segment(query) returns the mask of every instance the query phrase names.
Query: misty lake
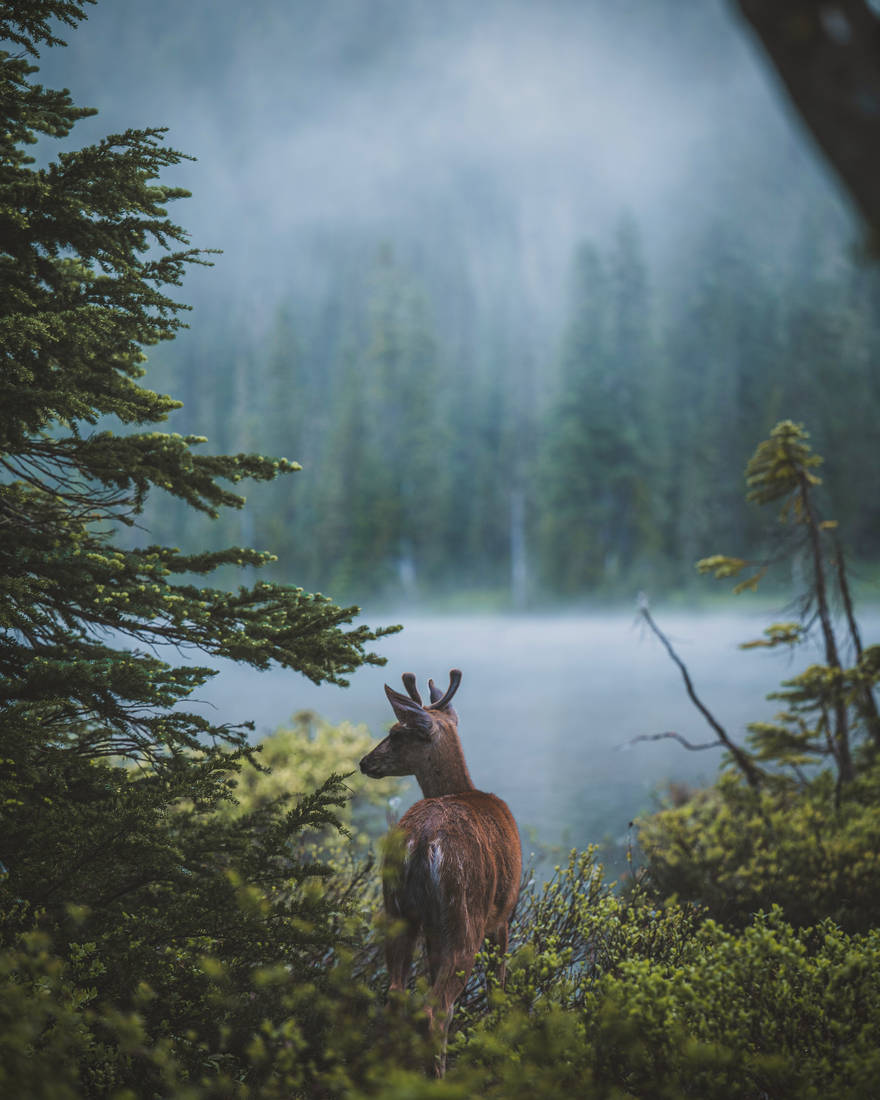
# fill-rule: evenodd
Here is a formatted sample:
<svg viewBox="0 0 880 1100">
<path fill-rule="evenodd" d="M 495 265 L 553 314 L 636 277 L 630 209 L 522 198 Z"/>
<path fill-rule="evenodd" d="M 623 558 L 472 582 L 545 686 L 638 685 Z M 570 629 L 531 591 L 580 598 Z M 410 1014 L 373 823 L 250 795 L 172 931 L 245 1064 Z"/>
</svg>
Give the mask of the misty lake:
<svg viewBox="0 0 880 1100">
<path fill-rule="evenodd" d="M 216 678 L 198 692 L 199 704 L 224 721 L 255 721 L 255 739 L 272 732 L 298 710 L 311 709 L 333 722 L 365 723 L 378 739 L 394 719 L 382 690 L 384 681 L 401 691 L 401 673 L 413 670 L 425 696 L 429 675 L 445 688 L 451 666 L 463 669 L 463 681 L 455 700 L 460 732 L 471 774 L 478 788 L 493 791 L 508 802 L 524 833 L 533 828 L 541 842 L 582 845 L 605 838 L 624 844 L 632 816 L 652 805 L 652 793 L 665 778 L 700 783 L 711 782 L 720 761 L 720 749 L 692 752 L 669 740 L 621 748 L 635 736 L 673 730 L 695 743 L 715 740 L 713 732 L 687 698 L 679 671 L 654 637 L 628 612 L 564 616 L 536 615 L 479 616 L 365 615 L 367 623 L 404 622 L 404 630 L 376 646 L 389 660 L 384 668 L 366 667 L 353 674 L 349 689 L 314 685 L 291 671 L 258 672 L 224 661 Z M 737 644 L 758 636 L 768 621 L 766 614 L 662 612 L 656 617 L 690 670 L 698 694 L 732 737 L 742 741 L 749 721 L 771 717 L 779 705 L 764 698 L 783 679 L 820 657 L 802 649 L 794 658 L 780 651 L 740 651 Z M 866 644 L 880 635 L 880 613 L 862 616 Z M 411 779 L 403 807 L 419 796 Z"/>
</svg>

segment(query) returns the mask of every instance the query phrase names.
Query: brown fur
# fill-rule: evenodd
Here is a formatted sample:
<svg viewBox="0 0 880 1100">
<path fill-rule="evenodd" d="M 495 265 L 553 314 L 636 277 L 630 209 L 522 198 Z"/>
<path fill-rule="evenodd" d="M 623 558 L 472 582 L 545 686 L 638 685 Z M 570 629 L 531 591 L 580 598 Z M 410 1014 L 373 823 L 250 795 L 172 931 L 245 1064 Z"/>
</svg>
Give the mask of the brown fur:
<svg viewBox="0 0 880 1100">
<path fill-rule="evenodd" d="M 432 989 L 427 1010 L 430 1032 L 442 1041 L 438 1074 L 444 1071 L 446 1038 L 454 1004 L 468 981 L 475 957 L 485 938 L 497 946 L 502 957 L 498 975 L 503 986 L 505 975 L 503 956 L 508 946 L 508 924 L 517 899 L 521 875 L 521 852 L 518 828 L 506 804 L 494 795 L 476 790 L 467 769 L 457 731 L 457 715 L 449 704 L 461 674 L 453 670 L 451 688 L 443 697 L 430 681 L 432 704 L 423 707 L 411 674 L 403 676 L 411 698 L 384 688 L 399 720 L 380 744 L 360 762 L 361 771 L 370 776 L 415 775 L 425 797 L 406 812 L 396 826 L 400 845 L 386 857 L 383 891 L 386 916 L 403 928 L 386 946 L 391 992 L 405 992 L 416 941 L 424 933 Z"/>
</svg>

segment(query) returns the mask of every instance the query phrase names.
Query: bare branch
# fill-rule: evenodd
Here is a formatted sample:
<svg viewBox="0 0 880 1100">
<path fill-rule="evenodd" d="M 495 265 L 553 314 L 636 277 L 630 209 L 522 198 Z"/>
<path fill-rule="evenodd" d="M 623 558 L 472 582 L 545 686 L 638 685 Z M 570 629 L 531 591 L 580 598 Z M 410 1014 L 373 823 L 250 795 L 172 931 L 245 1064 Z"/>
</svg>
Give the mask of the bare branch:
<svg viewBox="0 0 880 1100">
<path fill-rule="evenodd" d="M 655 741 L 665 739 L 673 739 L 680 743 L 683 747 L 691 751 L 698 751 L 720 747 L 724 747 L 725 743 L 720 740 L 698 744 L 692 744 L 680 734 L 670 731 L 650 735 L 640 735 L 617 747 L 616 751 L 625 751 L 634 744 L 641 742 Z"/>
<path fill-rule="evenodd" d="M 653 620 L 649 610 L 647 596 L 643 593 L 639 594 L 639 614 L 651 630 L 659 639 L 682 674 L 687 692 L 691 700 L 718 736 L 722 745 L 729 751 L 752 787 L 757 788 L 760 784 L 759 773 L 755 766 L 744 751 L 732 741 L 724 729 L 698 697 L 686 667 L 673 648 L 670 641 Z M 668 736 L 680 740 L 675 734 L 648 735 L 648 739 Z"/>
</svg>

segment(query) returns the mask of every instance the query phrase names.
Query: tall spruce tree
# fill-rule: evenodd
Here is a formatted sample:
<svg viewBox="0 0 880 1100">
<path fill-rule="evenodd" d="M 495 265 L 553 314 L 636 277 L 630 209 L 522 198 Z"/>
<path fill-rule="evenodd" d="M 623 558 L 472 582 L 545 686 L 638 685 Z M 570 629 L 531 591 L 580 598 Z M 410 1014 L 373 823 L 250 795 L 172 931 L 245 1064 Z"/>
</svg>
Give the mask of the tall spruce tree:
<svg viewBox="0 0 880 1100">
<path fill-rule="evenodd" d="M 596 452 L 605 432 L 614 430 L 613 408 L 609 410 L 607 386 L 603 385 L 608 369 L 608 280 L 597 250 L 589 245 L 582 245 L 575 256 L 572 292 L 571 319 L 563 347 L 560 392 L 545 426 L 541 467 L 541 559 L 543 584 L 550 590 L 569 595 L 595 586 L 601 580 L 605 538 L 596 509 L 601 507 L 602 473 Z"/>
<path fill-rule="evenodd" d="M 785 384 L 777 368 L 775 297 L 759 270 L 725 224 L 717 224 L 701 239 L 691 278 L 695 290 L 683 299 L 668 335 L 672 405 L 670 426 L 673 480 L 672 518 L 683 569 L 710 549 L 715 538 L 730 538 L 744 526 L 754 532 L 755 519 L 746 510 L 731 471 L 739 468 L 749 455 L 756 422 L 768 431 L 780 410 Z"/>
<path fill-rule="evenodd" d="M 576 254 L 570 322 L 563 349 L 559 393 L 547 416 L 541 465 L 541 534 L 543 579 L 549 590 L 568 595 L 614 584 L 618 575 L 628 573 L 642 550 L 651 547 L 653 535 L 650 506 L 652 468 L 649 385 L 652 362 L 647 305 L 647 282 L 634 224 L 623 221 L 608 271 L 593 246 L 583 245 Z"/>
<path fill-rule="evenodd" d="M 613 538 L 619 566 L 625 574 L 630 571 L 641 554 L 657 552 L 660 542 L 659 525 L 656 520 L 657 504 L 662 495 L 664 468 L 662 449 L 658 438 L 661 421 L 656 350 L 652 339 L 650 291 L 638 224 L 630 214 L 625 214 L 618 224 L 614 248 L 610 260 L 611 317 L 610 350 L 613 380 L 610 384 L 618 409 L 620 436 L 617 467 L 612 474 L 618 515 Z"/>
<path fill-rule="evenodd" d="M 341 628 L 355 613 L 297 589 L 260 583 L 235 595 L 179 581 L 188 575 L 208 575 L 221 565 L 264 565 L 270 554 L 239 548 L 191 556 L 161 545 L 118 551 L 111 540 L 119 525 L 136 528 L 148 491 L 156 487 L 210 516 L 245 499 L 219 482 L 268 481 L 299 468 L 294 462 L 251 454 L 205 457 L 194 452 L 204 438 L 133 429 L 162 422 L 181 404 L 142 386 L 144 347 L 175 337 L 183 308 L 161 288 L 180 283 L 186 263 L 205 263 L 204 254 L 189 247 L 185 232 L 166 217 L 165 204 L 188 193 L 157 182 L 159 173 L 182 157 L 163 145 L 161 130 L 128 130 L 36 170 L 23 149 L 41 137 L 62 137 L 90 110 L 74 107 L 66 93 L 48 91 L 28 81 L 35 69 L 24 59 L 6 54 L 2 63 L 7 115 L 3 137 L 2 372 L 0 379 L 0 459 L 6 476 L 0 488 L 0 519 L 6 531 L 0 550 L 3 596 L 4 700 L 39 737 L 77 722 L 76 744 L 163 761 L 195 746 L 214 728 L 204 720 L 169 709 L 209 675 L 205 670 L 179 669 L 109 644 L 107 633 L 143 644 L 169 642 L 240 659 L 264 669 L 274 663 L 305 673 L 311 680 L 338 682 L 367 659 L 364 646 L 377 635 L 364 626 L 345 633 Z M 46 2 L 4 20 L 3 33 L 36 54 L 40 14 L 81 18 L 81 5 Z"/>
<path fill-rule="evenodd" d="M 345 591 L 357 583 L 373 591 L 397 591 L 412 596 L 423 580 L 435 581 L 443 564 L 443 536 L 448 494 L 442 456 L 447 445 L 446 428 L 447 406 L 439 384 L 438 355 L 424 296 L 414 280 L 396 264 L 389 248 L 382 249 L 372 277 L 366 337 L 345 349 L 338 364 L 338 414 L 325 445 L 323 478 L 327 495 L 324 525 L 329 550 L 324 567 Z"/>
<path fill-rule="evenodd" d="M 143 385 L 145 348 L 175 337 L 184 307 L 163 289 L 178 286 L 187 264 L 206 262 L 165 208 L 187 193 L 159 182 L 161 171 L 181 161 L 157 129 L 128 130 L 37 168 L 27 147 L 69 133 L 77 120 L 94 113 L 31 81 L 40 45 L 63 45 L 51 29 L 59 21 L 73 27 L 84 15 L 84 0 L 29 0 L 0 7 L 0 34 L 24 53 L 0 52 L 3 111 L 0 148 L 0 706 L 0 950 L 10 951 L 0 977 L 0 1031 L 9 989 L 29 986 L 16 946 L 36 923 L 53 938 L 53 973 L 67 983 L 69 1011 L 80 1013 L 89 1002 L 128 1007 L 143 1001 L 141 1022 L 152 1037 L 165 1036 L 196 1075 L 223 1032 L 226 1050 L 244 1052 L 268 1006 L 252 985 L 256 966 L 282 963 L 294 977 L 333 942 L 332 906 L 303 887 L 330 870 L 297 857 L 293 841 L 303 829 L 327 827 L 344 792 L 337 776 L 285 813 L 276 807 L 238 820 L 211 812 L 232 790 L 230 775 L 250 756 L 246 731 L 178 706 L 215 671 L 190 665 L 174 667 L 156 655 L 156 645 L 174 645 L 244 662 L 260 670 L 276 665 L 336 685 L 363 663 L 384 663 L 366 647 L 387 631 L 345 627 L 356 612 L 295 588 L 260 582 L 232 593 L 197 583 L 221 566 L 264 566 L 272 555 L 240 547 L 188 555 L 162 544 L 120 549 L 119 533 L 138 533 L 147 493 L 156 489 L 208 516 L 245 503 L 235 490 L 242 480 L 271 481 L 298 468 L 292 460 L 249 454 L 203 456 L 195 450 L 206 440 L 155 430 L 180 403 Z M 167 1094 L 146 1054 L 141 1065 L 119 1052 L 119 1034 L 98 1011 L 75 1034 L 82 1095 Z M 210 969 L 199 968 L 203 954 L 219 958 L 229 996 L 218 1016 Z M 87 989 L 77 961 L 89 957 Z"/>
</svg>

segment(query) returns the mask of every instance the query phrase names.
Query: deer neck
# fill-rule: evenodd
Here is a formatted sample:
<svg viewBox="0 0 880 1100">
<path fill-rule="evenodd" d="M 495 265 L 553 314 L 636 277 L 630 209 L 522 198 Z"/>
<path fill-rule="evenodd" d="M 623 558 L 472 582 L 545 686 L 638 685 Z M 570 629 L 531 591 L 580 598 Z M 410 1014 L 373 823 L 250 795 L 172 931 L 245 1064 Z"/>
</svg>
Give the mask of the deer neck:
<svg viewBox="0 0 880 1100">
<path fill-rule="evenodd" d="M 475 786 L 469 774 L 461 744 L 456 734 L 448 730 L 443 737 L 431 744 L 425 755 L 422 765 L 415 776 L 424 797 L 431 798 L 475 790 Z"/>
</svg>

